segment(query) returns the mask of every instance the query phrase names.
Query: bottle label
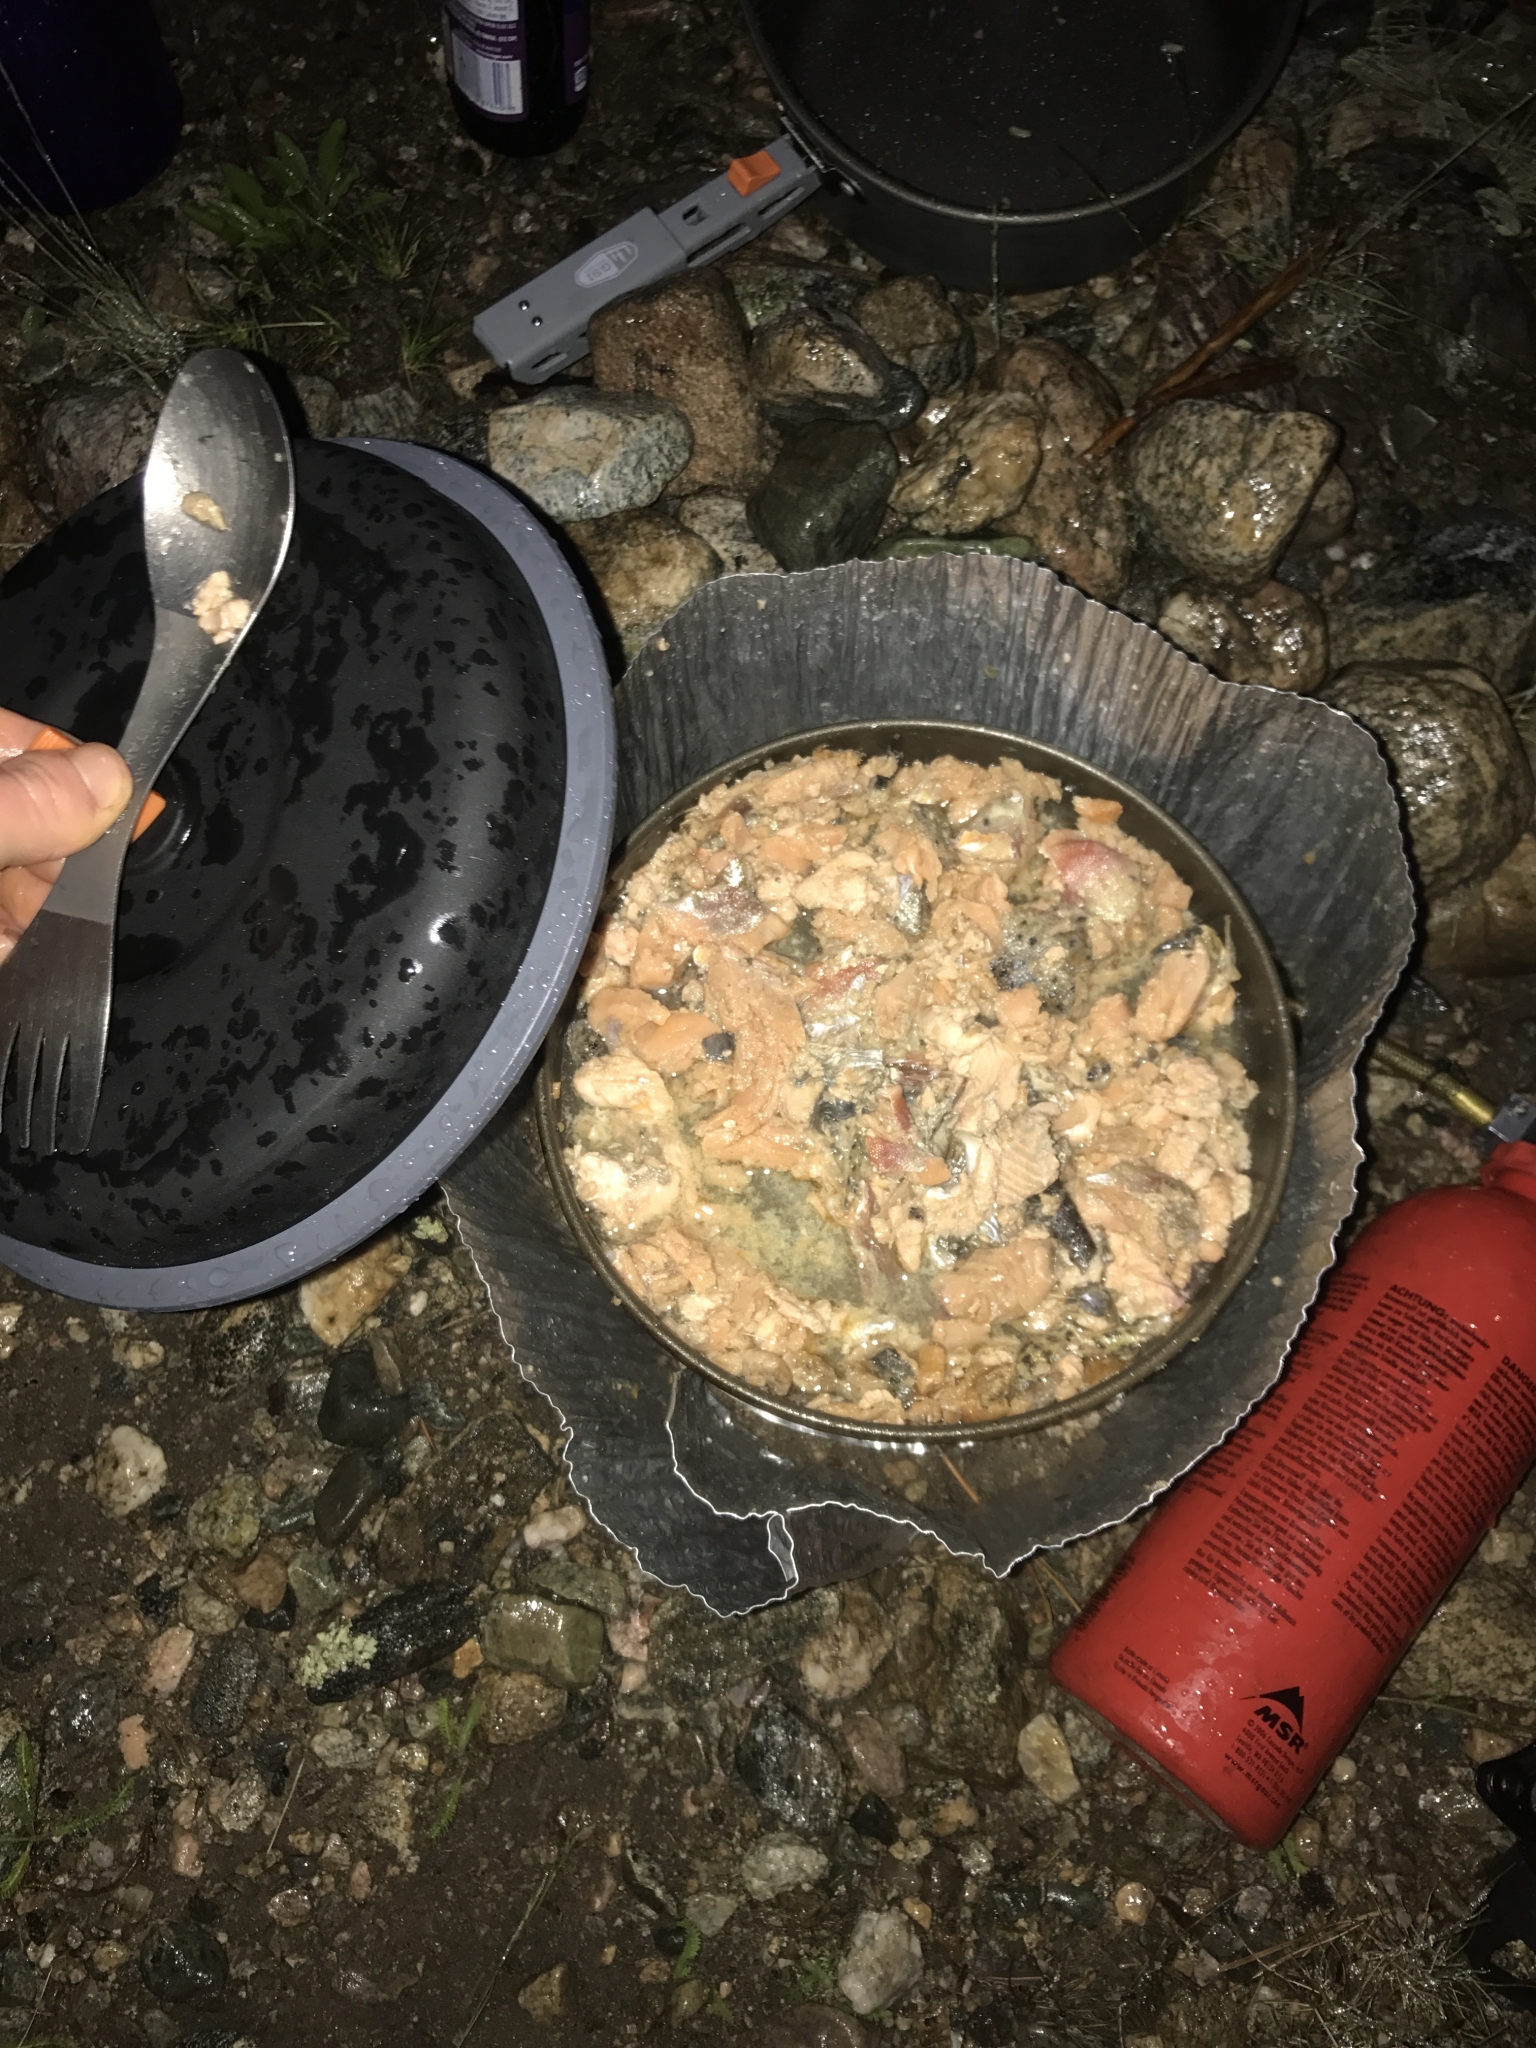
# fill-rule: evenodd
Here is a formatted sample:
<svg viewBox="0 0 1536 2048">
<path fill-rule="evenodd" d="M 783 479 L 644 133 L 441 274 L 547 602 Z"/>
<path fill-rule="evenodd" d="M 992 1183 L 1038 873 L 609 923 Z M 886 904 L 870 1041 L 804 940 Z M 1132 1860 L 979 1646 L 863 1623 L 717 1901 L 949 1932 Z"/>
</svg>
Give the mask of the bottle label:
<svg viewBox="0 0 1536 2048">
<path fill-rule="evenodd" d="M 521 0 L 445 0 L 445 33 L 453 80 L 467 100 L 481 111 L 504 120 L 522 120 L 526 115 L 524 27 Z"/>
<path fill-rule="evenodd" d="M 578 104 L 587 96 L 589 77 L 590 22 L 589 0 L 564 0 L 564 18 L 563 22 L 565 98 L 568 104 Z"/>
</svg>

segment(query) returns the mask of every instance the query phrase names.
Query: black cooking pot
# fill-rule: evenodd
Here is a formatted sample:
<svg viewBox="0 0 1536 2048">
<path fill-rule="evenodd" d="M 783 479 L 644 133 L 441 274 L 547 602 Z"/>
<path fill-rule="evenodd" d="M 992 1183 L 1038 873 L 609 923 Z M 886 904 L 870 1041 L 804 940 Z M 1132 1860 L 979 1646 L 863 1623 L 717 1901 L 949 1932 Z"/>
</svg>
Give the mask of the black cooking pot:
<svg viewBox="0 0 1536 2048">
<path fill-rule="evenodd" d="M 823 204 L 830 221 L 860 246 L 897 269 L 933 274 L 951 288 L 1030 292 L 1070 284 L 1117 268 L 1162 233 L 1201 186 L 1220 152 L 1270 89 L 1291 47 L 1304 0 L 966 0 L 742 0 L 747 24 L 791 128 L 827 173 Z"/>
</svg>

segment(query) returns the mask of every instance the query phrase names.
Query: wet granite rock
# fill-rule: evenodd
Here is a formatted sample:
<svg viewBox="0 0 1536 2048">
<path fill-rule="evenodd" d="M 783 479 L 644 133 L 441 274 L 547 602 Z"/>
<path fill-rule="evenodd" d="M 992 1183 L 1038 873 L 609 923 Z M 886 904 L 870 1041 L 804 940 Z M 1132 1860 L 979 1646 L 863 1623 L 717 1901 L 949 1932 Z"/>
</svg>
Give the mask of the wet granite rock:
<svg viewBox="0 0 1536 2048">
<path fill-rule="evenodd" d="M 138 387 L 118 389 L 104 387 L 52 401 L 43 412 L 38 443 L 60 516 L 67 517 L 101 493 L 135 475 L 147 457 L 158 411 L 149 394 Z"/>
<path fill-rule="evenodd" d="M 48 1748 L 83 1748 L 103 1739 L 115 1731 L 119 1714 L 119 1695 L 115 1679 L 107 1671 L 90 1671 L 65 1685 L 50 1705 L 45 1724 L 45 1737 Z"/>
<path fill-rule="evenodd" d="M 899 471 L 898 457 L 886 433 L 875 424 L 847 422 L 808 426 L 787 435 L 771 473 L 746 502 L 750 531 L 784 570 L 798 570 L 825 566 L 862 554 L 875 540 Z"/>
<path fill-rule="evenodd" d="M 826 1834 L 841 1816 L 845 1781 L 842 1765 L 831 1743 L 782 1700 L 773 1695 L 756 1710 L 736 1749 L 736 1764 L 743 1779 L 766 1812 L 797 1834 L 814 1837 Z"/>
<path fill-rule="evenodd" d="M 119 1424 L 110 1431 L 97 1454 L 94 1465 L 95 1496 L 106 1512 L 118 1519 L 125 1519 L 163 1489 L 167 1480 L 166 1457 L 158 1444 L 131 1425 Z"/>
<path fill-rule="evenodd" d="M 566 1559 L 546 1559 L 534 1564 L 527 1573 L 530 1585 L 556 1599 L 589 1608 L 609 1620 L 618 1620 L 629 1610 L 628 1590 L 616 1573 L 600 1568 L 579 1565 Z"/>
<path fill-rule="evenodd" d="M 687 420 L 676 406 L 658 399 L 571 387 L 542 391 L 518 406 L 495 409 L 488 419 L 488 461 L 494 472 L 527 494 L 541 509 L 560 522 L 589 521 L 651 505 L 690 461 L 694 440 Z"/>
<path fill-rule="evenodd" d="M 692 434 L 692 453 L 677 482 L 680 491 L 714 486 L 742 492 L 754 487 L 771 465 L 773 447 L 749 380 L 745 325 L 730 288 L 716 270 L 700 270 L 598 312 L 589 329 L 594 381 L 599 391 L 637 394 L 668 401 L 685 416 Z"/>
<path fill-rule="evenodd" d="M 279 1306 L 269 1300 L 242 1304 L 224 1314 L 213 1313 L 194 1334 L 189 1349 L 189 1364 L 196 1382 L 216 1398 L 222 1398 L 238 1388 L 279 1372 L 283 1358 L 286 1321 Z"/>
<path fill-rule="evenodd" d="M 997 532 L 1029 541 L 1035 558 L 1090 596 L 1112 603 L 1125 581 L 1134 544 L 1133 521 L 1117 455 L 1086 460 L 1086 453 L 1120 414 L 1117 393 L 1092 365 L 1059 342 L 1041 339 L 1025 341 L 989 363 L 985 380 L 990 388 L 1024 395 L 1034 404 L 1040 451 L 1039 465 L 1019 507 L 995 521 Z"/>
<path fill-rule="evenodd" d="M 358 1449 L 347 1451 L 332 1470 L 314 1504 L 313 1516 L 316 1533 L 322 1545 L 333 1549 L 343 1543 L 387 1491 L 386 1476 L 379 1460 Z"/>
<path fill-rule="evenodd" d="M 412 1413 L 411 1397 L 406 1392 L 388 1393 L 381 1384 L 371 1350 L 354 1350 L 340 1355 L 332 1365 L 317 1419 L 320 1437 L 336 1445 L 378 1451 L 394 1440 L 408 1423 Z"/>
<path fill-rule="evenodd" d="M 1224 679 L 1302 693 L 1314 692 L 1328 675 L 1328 622 L 1320 605 L 1300 591 L 1273 580 L 1251 594 L 1234 596 L 1183 590 L 1169 599 L 1157 621 L 1158 629 L 1177 646 Z"/>
<path fill-rule="evenodd" d="M 566 1689 L 529 1672 L 504 1673 L 486 1667 L 476 1676 L 475 1695 L 481 1705 L 480 1730 L 486 1742 L 499 1748 L 529 1741 L 559 1725 L 565 1713 L 568 1697 Z"/>
<path fill-rule="evenodd" d="M 1527 832 L 1497 868 L 1480 882 L 1430 901 L 1426 922 L 1423 964 L 1427 973 L 1443 968 L 1474 976 L 1536 974 L 1536 833 Z"/>
<path fill-rule="evenodd" d="M 889 359 L 911 371 L 929 394 L 944 394 L 965 381 L 974 366 L 975 352 L 971 331 L 935 279 L 919 276 L 899 276 L 885 281 L 860 296 L 853 309 L 855 319 Z"/>
<path fill-rule="evenodd" d="M 212 1643 L 189 1704 L 188 1717 L 195 1732 L 211 1740 L 229 1742 L 238 1732 L 259 1676 L 260 1658 L 252 1638 L 242 1630 L 218 1637 Z"/>
<path fill-rule="evenodd" d="M 256 1481 L 247 1473 L 234 1473 L 215 1483 L 195 1500 L 187 1515 L 187 1537 L 196 1550 L 217 1551 L 230 1558 L 241 1558 L 256 1545 L 261 1533 L 264 1498 Z"/>
<path fill-rule="evenodd" d="M 1536 658 L 1536 529 L 1509 514 L 1489 513 L 1456 518 L 1424 535 L 1403 558 L 1374 574 L 1365 586 L 1328 604 L 1334 660 L 1341 666 L 1366 661 L 1405 661 L 1454 664 L 1476 669 L 1504 694 L 1530 678 Z"/>
<path fill-rule="evenodd" d="M 1081 1790 L 1069 1748 L 1059 1723 L 1052 1714 L 1042 1712 L 1033 1716 L 1020 1732 L 1017 1745 L 1019 1767 L 1027 1780 L 1050 1801 L 1059 1804 L 1077 1797 Z"/>
<path fill-rule="evenodd" d="M 678 521 L 712 548 L 725 574 L 776 572 L 778 565 L 774 557 L 756 538 L 749 523 L 745 499 L 723 491 L 702 490 L 678 505 Z"/>
<path fill-rule="evenodd" d="M 648 1643 L 650 1681 L 661 1698 L 679 1706 L 696 1706 L 716 1697 L 777 1661 L 793 1658 L 807 1638 L 836 1621 L 839 1610 L 837 1593 L 819 1587 L 795 1599 L 778 1603 L 728 1622 L 712 1614 L 703 1603 L 684 1593 L 668 1594 L 653 1617 Z"/>
<path fill-rule="evenodd" d="M 312 1331 L 331 1349 L 339 1348 L 385 1300 L 411 1267 L 413 1254 L 398 1233 L 386 1232 L 352 1254 L 312 1275 L 299 1290 L 300 1311 Z"/>
<path fill-rule="evenodd" d="M 590 1609 L 525 1594 L 501 1594 L 494 1599 L 480 1621 L 479 1638 L 488 1661 L 502 1670 L 531 1672 L 571 1691 L 590 1686 L 600 1671 L 605 1635 L 601 1617 Z"/>
<path fill-rule="evenodd" d="M 828 1870 L 828 1857 L 795 1833 L 776 1831 L 761 1835 L 753 1841 L 742 1858 L 740 1873 L 743 1887 L 752 1898 L 761 1901 L 771 1900 L 783 1892 L 816 1882 Z"/>
<path fill-rule="evenodd" d="M 330 379 L 316 374 L 294 373 L 289 378 L 303 411 L 305 422 L 311 435 L 318 438 L 327 438 L 339 433 L 341 425 L 341 400 L 338 388 Z"/>
<path fill-rule="evenodd" d="M 1455 1584 L 1412 1645 L 1394 1677 L 1393 1691 L 1405 1697 L 1431 1700 L 1465 1698 L 1513 1706 L 1527 1706 L 1536 1688 L 1536 1601 L 1526 1583 L 1510 1574 L 1469 1572 Z"/>
<path fill-rule="evenodd" d="M 881 1606 L 864 1587 L 851 1583 L 841 1590 L 841 1611 L 836 1622 L 812 1636 L 800 1650 L 799 1665 L 802 1680 L 808 1692 L 824 1699 L 843 1700 L 864 1691 L 892 1646 L 893 1637 Z"/>
<path fill-rule="evenodd" d="M 211 1930 L 190 1920 L 175 1921 L 147 1937 L 140 1951 L 138 1968 L 150 1994 L 168 2004 L 208 2004 L 218 1998 L 229 1980 L 229 1963 L 224 1947 Z"/>
<path fill-rule="evenodd" d="M 757 2035 L 758 2048 L 870 2048 L 875 2037 L 851 2014 L 839 2008 L 817 2003 L 799 2005 L 775 2018 Z"/>
<path fill-rule="evenodd" d="M 920 1981 L 924 1967 L 923 1948 L 912 1920 L 897 1906 L 878 1911 L 868 1909 L 859 1915 L 838 1971 L 837 1986 L 857 2015 L 888 2010 Z"/>
<path fill-rule="evenodd" d="M 963 399 L 921 444 L 920 449 L 891 492 L 891 512 L 918 533 L 965 535 L 1006 517 L 1020 507 L 1040 465 L 1041 450 L 1033 400 L 1016 393 L 996 393 Z"/>
<path fill-rule="evenodd" d="M 1304 168 L 1300 130 L 1295 120 L 1283 113 L 1264 113 L 1247 123 L 1224 152 L 1211 179 L 1200 210 L 1203 224 L 1258 281 L 1278 271 L 1292 254 L 1297 188 Z"/>
<path fill-rule="evenodd" d="M 1152 417 L 1128 439 L 1126 464 L 1132 491 L 1153 534 L 1167 551 L 1199 576 L 1219 586 L 1250 591 L 1267 581 L 1303 517 L 1335 453 L 1339 431 L 1331 422 L 1306 412 L 1254 412 L 1223 401 L 1190 399 L 1173 405 Z"/>
<path fill-rule="evenodd" d="M 627 657 L 632 658 L 655 630 L 690 594 L 719 575 L 720 563 L 714 552 L 699 536 L 658 513 L 638 511 L 595 522 L 574 523 L 568 530 L 595 579 Z"/>
<path fill-rule="evenodd" d="M 1356 493 L 1347 473 L 1335 462 L 1326 472 L 1313 497 L 1307 511 L 1290 544 L 1290 548 L 1298 552 L 1324 547 L 1340 539 L 1353 525 L 1356 512 Z"/>
<path fill-rule="evenodd" d="M 327 1551 L 315 1548 L 299 1552 L 289 1561 L 287 1572 L 290 1590 L 294 1593 L 299 1609 L 306 1614 L 322 1613 L 339 1604 L 343 1596 L 343 1589 Z"/>
<path fill-rule="evenodd" d="M 386 1597 L 347 1622 L 332 1624 L 299 1660 L 295 1674 L 315 1705 L 349 1698 L 361 1691 L 427 1667 L 449 1656 L 473 1633 L 473 1618 L 460 1588 L 427 1583 Z M 326 1639 L 323 1651 L 316 1652 L 322 1637 Z"/>
<path fill-rule="evenodd" d="M 848 268 L 775 252 L 761 243 L 727 259 L 721 266 L 747 326 L 752 332 L 805 309 L 849 313 L 867 287 L 867 278 Z"/>
<path fill-rule="evenodd" d="M 1404 808 L 1410 851 L 1422 887 L 1431 895 L 1489 876 L 1511 852 L 1531 822 L 1534 786 L 1530 762 L 1501 699 L 1485 679 L 1469 668 L 1357 663 L 1335 676 L 1321 695 L 1372 731 L 1387 756 Z"/>
<path fill-rule="evenodd" d="M 843 313 L 805 308 L 755 331 L 750 352 L 751 384 L 766 414 L 777 423 L 789 428 L 824 421 L 872 422 L 888 428 L 902 425 L 921 411 L 926 393 L 914 373 L 889 359 L 868 334 Z"/>
<path fill-rule="evenodd" d="M 341 399 L 336 431 L 347 436 L 410 439 L 415 437 L 421 418 L 421 403 L 406 385 L 395 383 L 370 392 Z"/>
</svg>

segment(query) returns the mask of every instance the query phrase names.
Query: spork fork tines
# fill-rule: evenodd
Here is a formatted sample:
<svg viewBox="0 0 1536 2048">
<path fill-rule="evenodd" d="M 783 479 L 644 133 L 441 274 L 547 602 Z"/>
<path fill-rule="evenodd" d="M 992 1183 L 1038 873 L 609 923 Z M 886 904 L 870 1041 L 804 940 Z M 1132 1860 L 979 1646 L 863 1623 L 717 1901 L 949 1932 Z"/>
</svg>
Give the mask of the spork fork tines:
<svg viewBox="0 0 1536 2048">
<path fill-rule="evenodd" d="M 104 1058 L 111 997 L 113 933 L 111 924 L 52 912 L 45 905 L 22 934 L 0 978 L 0 1080 L 10 1067 L 15 1138 L 23 1150 L 34 1145 L 38 1154 L 84 1150 L 89 1140 Z M 67 1057 L 70 1074 L 68 1114 L 62 1133 L 58 1127 L 60 1092 Z"/>
</svg>

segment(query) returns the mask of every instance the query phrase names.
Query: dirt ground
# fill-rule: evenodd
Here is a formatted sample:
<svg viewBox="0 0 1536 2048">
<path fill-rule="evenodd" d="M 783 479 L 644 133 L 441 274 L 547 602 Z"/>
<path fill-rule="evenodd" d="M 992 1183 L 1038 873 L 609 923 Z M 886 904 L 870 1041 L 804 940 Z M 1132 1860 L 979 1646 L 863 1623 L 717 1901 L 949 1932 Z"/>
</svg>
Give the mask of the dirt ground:
<svg viewBox="0 0 1536 2048">
<path fill-rule="evenodd" d="M 334 1549 L 335 1599 L 254 1601 L 253 1552 L 292 1591 L 314 1567 L 314 1535 L 282 1505 L 307 1499 L 336 1458 L 314 1423 L 320 1387 L 336 1355 L 297 1290 L 236 1311 L 161 1317 L 88 1309 L 0 1275 L 0 1799 L 1 2045 L 124 2048 L 621 2043 L 675 2032 L 782 2048 L 858 2048 L 877 2039 L 927 2048 L 1222 2048 L 1247 2040 L 1357 2048 L 1536 2039 L 1536 2022 L 1478 1989 L 1456 1940 L 1511 1840 L 1472 1793 L 1471 1758 L 1536 1735 L 1535 1489 L 1522 1494 L 1462 1578 L 1451 1623 L 1377 1701 L 1286 1845 L 1267 1858 L 1242 1848 L 1118 1754 L 1050 1685 L 1045 1660 L 1130 1533 L 1091 1538 L 999 1582 L 924 1545 L 868 1579 L 732 1625 L 653 1585 L 566 1501 L 556 1419 L 517 1373 L 445 1205 L 429 1200 L 374 1254 L 378 1293 L 341 1348 L 365 1347 L 407 1386 L 429 1377 L 440 1397 L 389 1492 Z M 726 0 L 598 5 L 592 111 L 574 141 L 540 163 L 498 161 L 459 133 L 445 92 L 433 11 L 410 0 L 159 1 L 187 103 L 183 150 L 152 189 L 92 225 L 153 305 L 332 386 L 339 403 L 392 392 L 418 437 L 479 455 L 485 412 L 512 388 L 477 366 L 468 316 L 636 206 L 665 204 L 779 130 L 766 86 Z M 544 1732 L 502 1724 L 483 1670 L 439 1663 L 343 1701 L 317 1706 L 295 1678 L 296 1648 L 388 1587 L 555 1596 L 605 1623 L 596 1676 L 525 1698 Z M 308 147 L 339 117 L 363 184 L 399 197 L 396 276 L 282 273 L 266 294 L 185 208 L 217 200 L 219 164 L 255 162 L 281 129 Z M 1387 488 L 1367 419 L 1420 393 L 1422 371 L 1407 361 L 1373 369 L 1371 389 L 1315 378 L 1298 397 L 1347 421 L 1363 509 L 1355 559 L 1401 544 L 1402 510 L 1476 501 L 1530 513 L 1536 425 L 1529 380 L 1467 386 L 1451 425 Z M 1472 982 L 1445 974 L 1404 984 L 1389 1028 L 1496 1099 L 1536 1083 L 1536 976 Z M 759 1899 L 742 1880 L 743 1856 L 785 1822 L 739 1766 L 742 1736 L 774 1700 L 841 1787 L 813 1876 Z M 1369 1156 L 1356 1223 L 1419 1188 L 1475 1179 L 1482 1141 L 1410 1087 L 1373 1076 L 1364 1105 Z M 861 1915 L 897 1906 L 921 1933 L 923 1976 L 890 2008 L 856 2019 L 838 1977 Z M 90 343 L 6 314 L 7 397 L 27 428 L 57 382 L 100 374 Z M 127 1424 L 161 1447 L 166 1484 L 130 1516 L 113 1519 L 91 1483 L 103 1434 Z M 1064 1725 L 1081 1790 L 1056 1802 L 1019 1775 L 1018 1730 L 1043 1710 Z M 213 1541 L 209 1494 L 242 1474 L 250 1540 Z M 824 1682 L 834 1654 L 878 1653 L 867 1685 Z M 56 510 L 39 466 L 33 492 L 44 521 Z M 169 1678 L 178 1629 L 191 1659 Z"/>
</svg>

